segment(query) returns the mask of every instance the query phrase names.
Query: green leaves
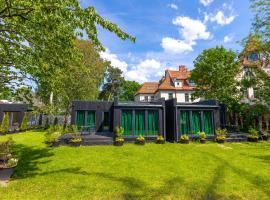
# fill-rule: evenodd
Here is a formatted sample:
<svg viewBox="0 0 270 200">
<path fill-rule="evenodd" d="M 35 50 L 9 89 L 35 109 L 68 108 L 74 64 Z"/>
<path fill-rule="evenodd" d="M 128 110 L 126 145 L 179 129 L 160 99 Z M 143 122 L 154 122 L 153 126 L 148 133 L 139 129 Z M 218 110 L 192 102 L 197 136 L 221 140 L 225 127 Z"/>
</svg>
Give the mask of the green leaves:
<svg viewBox="0 0 270 200">
<path fill-rule="evenodd" d="M 216 99 L 223 103 L 230 105 L 240 99 L 239 93 L 239 89 L 237 87 L 238 83 L 235 78 L 239 72 L 240 68 L 237 58 L 236 54 L 231 50 L 227 50 L 222 46 L 205 50 L 195 59 L 194 64 L 195 68 L 192 72 L 191 79 L 194 80 L 197 85 L 197 90 L 195 95 L 202 96 L 207 99 Z"/>
<path fill-rule="evenodd" d="M 8 1 L 0 1 L 0 75 L 7 76 L 2 72 L 4 67 L 12 73 L 12 66 L 38 83 L 45 77 L 49 76 L 66 67 L 71 63 L 79 59 L 80 55 L 76 49 L 74 43 L 75 39 L 85 33 L 84 37 L 88 38 L 99 50 L 104 48 L 98 39 L 98 35 L 96 27 L 98 25 L 114 33 L 120 38 L 124 40 L 128 39 L 135 42 L 135 38 L 120 29 L 116 24 L 112 23 L 107 20 L 102 18 L 96 11 L 94 7 L 82 8 L 78 0 L 61 0 L 57 1 L 45 0 L 10 0 Z M 7 81 L 3 87 L 7 87 L 9 82 Z M 17 78 L 14 75 L 14 80 Z"/>
</svg>

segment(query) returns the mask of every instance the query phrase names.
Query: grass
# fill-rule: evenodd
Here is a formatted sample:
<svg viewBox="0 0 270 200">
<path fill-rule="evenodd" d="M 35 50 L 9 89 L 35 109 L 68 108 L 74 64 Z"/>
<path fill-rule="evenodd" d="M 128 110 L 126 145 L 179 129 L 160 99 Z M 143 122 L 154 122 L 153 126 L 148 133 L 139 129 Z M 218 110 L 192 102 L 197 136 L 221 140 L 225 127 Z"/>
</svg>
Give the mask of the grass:
<svg viewBox="0 0 270 200">
<path fill-rule="evenodd" d="M 234 143 L 222 145 L 211 143 L 206 144 L 192 143 L 187 145 L 168 143 L 164 145 L 150 144 L 143 146 L 128 144 L 122 147 L 106 146 L 84 147 L 75 148 L 69 147 L 48 148 L 43 142 L 44 138 L 44 132 L 30 132 L 11 135 L 16 143 L 16 150 L 20 160 L 16 172 L 8 186 L 0 189 L 0 199 L 72 199 L 185 199 L 246 199 L 255 200 L 270 199 L 270 142 L 252 143 Z M 3 135 L 0 140 L 6 139 Z"/>
</svg>

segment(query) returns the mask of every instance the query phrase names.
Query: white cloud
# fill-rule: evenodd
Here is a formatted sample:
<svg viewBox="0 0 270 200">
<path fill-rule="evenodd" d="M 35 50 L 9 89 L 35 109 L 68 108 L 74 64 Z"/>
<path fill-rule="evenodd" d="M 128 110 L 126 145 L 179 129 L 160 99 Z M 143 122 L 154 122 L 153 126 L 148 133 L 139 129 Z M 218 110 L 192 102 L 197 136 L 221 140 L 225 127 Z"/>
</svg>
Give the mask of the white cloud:
<svg viewBox="0 0 270 200">
<path fill-rule="evenodd" d="M 214 0 L 200 0 L 200 4 L 201 3 L 205 6 L 207 6 L 211 4 Z"/>
<path fill-rule="evenodd" d="M 211 33 L 205 30 L 207 28 L 205 24 L 199 20 L 195 20 L 188 17 L 179 17 L 181 16 L 177 17 L 173 20 L 173 24 L 176 25 L 180 26 L 180 30 L 179 31 L 185 40 L 191 43 L 195 40 L 202 39 L 206 40 L 211 38 Z"/>
<path fill-rule="evenodd" d="M 107 47 L 105 52 L 101 52 L 100 54 L 101 58 L 103 58 L 105 60 L 110 61 L 112 66 L 115 67 L 116 67 L 120 69 L 125 73 L 127 72 L 128 65 L 125 61 L 121 61 L 116 54 L 111 53 L 109 49 L 107 49 Z"/>
<path fill-rule="evenodd" d="M 162 39 L 161 45 L 165 51 L 166 52 L 170 54 L 179 54 L 190 51 L 193 51 L 192 44 L 193 43 L 188 43 L 182 40 L 178 40 L 173 38 L 167 37 L 166 37 Z"/>
<path fill-rule="evenodd" d="M 236 17 L 235 15 L 231 15 L 226 17 L 223 12 L 224 11 L 219 11 L 214 15 L 210 14 L 209 16 L 208 14 L 208 20 L 209 18 L 211 22 L 215 22 L 220 25 L 222 26 L 227 25 L 233 22 Z M 206 20 L 206 17 L 205 18 Z"/>
<path fill-rule="evenodd" d="M 178 10 L 178 6 L 176 4 L 170 3 L 172 4 L 168 4 L 169 7 L 175 10 Z"/>
<path fill-rule="evenodd" d="M 233 36 L 231 35 L 226 35 L 224 38 L 223 42 L 225 43 L 229 43 L 233 41 Z"/>
<path fill-rule="evenodd" d="M 147 59 L 140 62 L 140 63 L 134 66 L 133 66 L 132 70 L 128 71 L 125 75 L 127 79 L 136 81 L 142 83 L 151 79 L 153 79 L 153 77 L 160 78 L 160 77 L 164 72 L 164 70 L 160 62 L 154 59 Z"/>
<path fill-rule="evenodd" d="M 179 26 L 179 32 L 183 39 L 181 40 L 176 39 L 169 37 L 164 37 L 161 42 L 161 45 L 165 51 L 166 52 L 172 54 L 180 54 L 186 52 L 193 51 L 193 50 L 192 46 L 196 45 L 196 40 L 203 39 L 203 40 L 207 40 L 212 38 L 212 36 L 210 32 L 206 31 L 206 27 L 207 28 L 205 24 L 199 20 L 195 20 L 188 17 L 183 17 L 179 16 L 174 19 L 173 19 L 172 23 L 177 26 Z"/>
</svg>

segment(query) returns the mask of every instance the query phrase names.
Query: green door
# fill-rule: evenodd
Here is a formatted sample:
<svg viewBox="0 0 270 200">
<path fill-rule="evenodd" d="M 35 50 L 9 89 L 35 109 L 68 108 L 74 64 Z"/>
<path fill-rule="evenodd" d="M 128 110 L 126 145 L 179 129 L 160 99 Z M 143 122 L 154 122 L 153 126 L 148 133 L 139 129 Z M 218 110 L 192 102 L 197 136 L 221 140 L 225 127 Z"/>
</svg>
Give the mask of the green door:
<svg viewBox="0 0 270 200">
<path fill-rule="evenodd" d="M 193 111 L 192 114 L 192 134 L 199 134 L 197 133 L 201 131 L 201 113 L 197 111 Z"/>
<path fill-rule="evenodd" d="M 85 111 L 77 111 L 76 124 L 79 129 L 82 127 L 80 126 L 84 126 L 85 120 Z"/>
<path fill-rule="evenodd" d="M 205 111 L 203 112 L 204 124 L 204 132 L 207 134 L 213 134 L 213 125 L 212 116 L 212 112 L 210 111 Z"/>
<path fill-rule="evenodd" d="M 159 118 L 158 111 L 148 111 L 148 135 L 158 135 L 159 127 Z"/>
<path fill-rule="evenodd" d="M 190 132 L 190 122 L 189 115 L 189 111 L 180 111 L 180 126 L 181 134 L 189 134 Z"/>
<path fill-rule="evenodd" d="M 145 122 L 144 124 L 145 120 L 144 111 L 135 111 L 135 133 L 136 137 L 138 135 L 144 135 L 145 127 Z"/>
<path fill-rule="evenodd" d="M 124 134 L 122 135 L 128 136 L 132 135 L 132 111 L 130 110 L 122 110 L 121 125 L 124 129 Z"/>
</svg>

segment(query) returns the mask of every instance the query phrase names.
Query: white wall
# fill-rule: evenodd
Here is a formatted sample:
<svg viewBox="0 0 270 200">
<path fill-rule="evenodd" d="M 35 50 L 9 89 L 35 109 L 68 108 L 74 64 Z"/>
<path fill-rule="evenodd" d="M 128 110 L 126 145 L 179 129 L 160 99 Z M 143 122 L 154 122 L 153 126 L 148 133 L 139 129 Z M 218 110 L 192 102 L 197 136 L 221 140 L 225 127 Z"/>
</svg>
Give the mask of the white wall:
<svg viewBox="0 0 270 200">
<path fill-rule="evenodd" d="M 154 94 L 137 94 L 135 97 L 135 101 L 145 101 L 145 96 L 148 96 L 148 101 L 151 101 L 151 97 L 154 96 L 154 99 L 156 99 Z"/>
</svg>

